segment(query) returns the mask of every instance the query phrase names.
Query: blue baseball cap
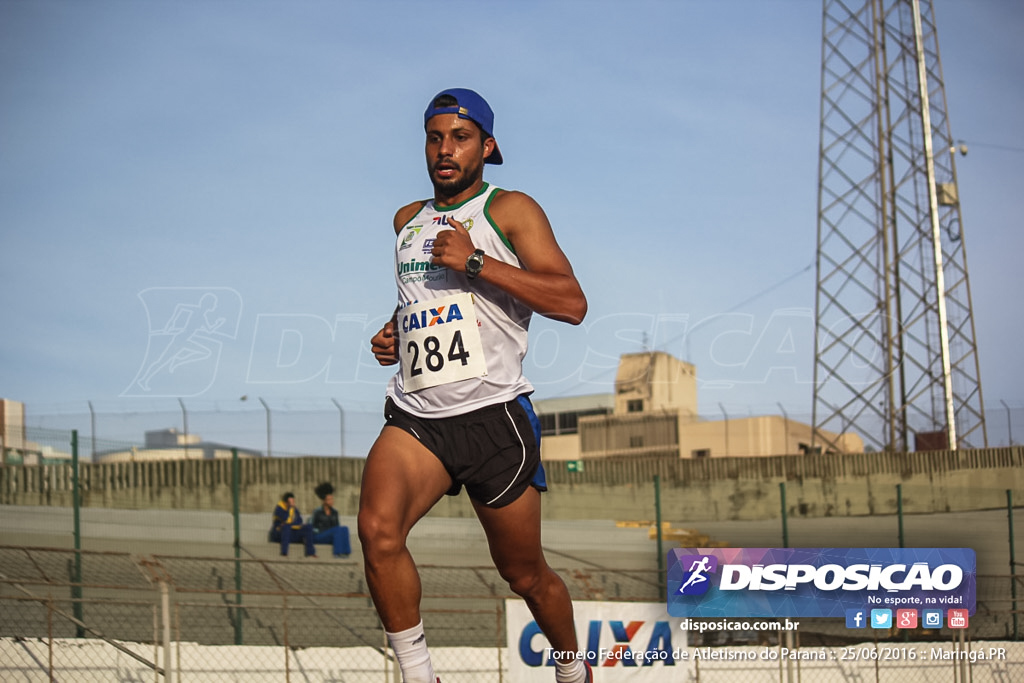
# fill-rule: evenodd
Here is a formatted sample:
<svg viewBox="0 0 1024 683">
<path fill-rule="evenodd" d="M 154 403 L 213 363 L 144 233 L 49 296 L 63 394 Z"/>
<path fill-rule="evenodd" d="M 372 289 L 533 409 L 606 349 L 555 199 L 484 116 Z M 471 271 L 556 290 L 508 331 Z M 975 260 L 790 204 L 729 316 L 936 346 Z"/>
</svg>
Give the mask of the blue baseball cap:
<svg viewBox="0 0 1024 683">
<path fill-rule="evenodd" d="M 441 91 L 432 98 L 424 114 L 424 126 L 434 115 L 454 113 L 461 118 L 468 119 L 477 124 L 488 137 L 494 137 L 493 130 L 494 114 L 486 100 L 473 90 L 461 88 L 454 88 Z M 499 165 L 503 163 L 503 158 L 496 142 L 491 155 L 485 158 L 485 163 Z M 458 105 L 446 107 L 434 107 L 434 102 L 443 95 L 452 96 L 456 101 Z"/>
</svg>

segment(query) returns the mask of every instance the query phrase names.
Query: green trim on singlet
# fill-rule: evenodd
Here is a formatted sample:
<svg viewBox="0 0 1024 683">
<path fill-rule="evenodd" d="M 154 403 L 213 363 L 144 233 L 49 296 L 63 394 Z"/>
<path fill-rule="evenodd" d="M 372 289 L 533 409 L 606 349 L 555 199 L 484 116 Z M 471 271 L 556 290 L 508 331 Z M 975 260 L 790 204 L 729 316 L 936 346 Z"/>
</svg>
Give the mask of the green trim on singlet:
<svg viewBox="0 0 1024 683">
<path fill-rule="evenodd" d="M 492 217 L 490 213 L 490 206 L 500 190 L 500 188 L 493 188 L 496 190 L 487 199 L 483 208 L 483 214 L 494 231 L 509 250 L 516 255 L 516 250 Z M 485 182 L 479 191 L 472 196 L 456 204 L 448 206 L 441 206 L 435 201 L 433 204 L 433 209 L 441 212 L 449 212 L 459 208 L 480 196 L 491 189 L 489 183 Z M 409 226 L 430 204 L 430 200 L 425 200 L 423 205 L 405 225 L 403 229 Z"/>
<path fill-rule="evenodd" d="M 472 196 L 456 204 L 448 206 L 439 205 L 435 200 L 434 207 L 439 211 L 451 211 L 460 207 L 478 197 L 488 190 L 490 184 L 484 182 L 479 191 Z"/>
<path fill-rule="evenodd" d="M 513 254 L 517 256 L 515 248 L 513 246 L 499 227 L 493 218 L 490 213 L 490 207 L 491 203 L 499 193 L 496 191 L 488 198 L 483 209 L 483 213 L 488 222 L 505 245 Z M 495 188 L 499 190 L 501 188 Z"/>
</svg>

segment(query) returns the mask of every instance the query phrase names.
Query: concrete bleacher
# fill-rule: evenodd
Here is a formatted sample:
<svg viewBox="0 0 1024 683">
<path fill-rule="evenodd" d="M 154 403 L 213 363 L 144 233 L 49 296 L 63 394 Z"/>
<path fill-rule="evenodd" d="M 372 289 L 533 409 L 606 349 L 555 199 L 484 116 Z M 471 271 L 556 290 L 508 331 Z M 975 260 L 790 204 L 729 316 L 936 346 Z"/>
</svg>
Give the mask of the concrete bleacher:
<svg viewBox="0 0 1024 683">
<path fill-rule="evenodd" d="M 179 510 L 121 510 L 86 508 L 81 511 L 83 561 L 84 597 L 92 602 L 86 613 L 99 620 L 100 629 L 118 637 L 153 630 L 152 609 L 160 595 L 143 570 L 150 558 L 171 576 L 183 618 L 182 635 L 198 642 L 233 642 L 234 534 L 232 516 L 226 512 Z M 312 598 L 288 597 L 290 643 L 358 645 L 368 638 L 377 639 L 376 618 L 367 594 L 358 542 L 350 558 L 334 559 L 324 552 L 316 559 L 304 559 L 300 550 L 283 559 L 276 544 L 267 542 L 270 513 L 240 516 L 244 602 L 243 628 L 246 643 L 282 643 L 282 592 L 314 594 Z M 439 633 L 473 633 L 483 645 L 493 644 L 496 602 L 510 593 L 492 566 L 483 532 L 476 520 L 427 517 L 413 530 L 409 546 L 422 571 L 425 619 Z M 663 601 L 656 584 L 657 546 L 646 527 L 619 527 L 609 520 L 567 521 L 544 522 L 544 542 L 549 563 L 563 576 L 576 599 Z M 57 604 L 68 610 L 73 521 L 71 509 L 0 505 L 0 575 L 38 582 L 29 588 L 40 595 L 52 591 Z M 978 583 L 979 606 L 1004 611 L 1009 559 L 1006 510 L 907 516 L 904 520 L 905 541 L 909 547 L 972 547 L 977 553 L 979 574 L 995 577 Z M 893 516 L 790 520 L 788 542 L 793 547 L 891 547 L 898 544 L 898 520 Z M 706 522 L 695 525 L 701 534 L 734 547 L 781 547 L 780 520 Z M 1006 615 L 979 616 L 972 621 L 986 638 L 1005 630 Z M 45 628 L 45 610 L 28 611 L 18 621 L 19 634 L 29 624 Z M 1024 523 L 1016 524 L 1016 547 L 1024 547 Z M 149 609 L 125 608 L 123 602 L 145 603 Z M 355 529 L 354 517 L 341 517 L 341 523 Z M 7 585 L 0 597 L 19 596 Z M 62 551 L 36 552 L 25 548 L 50 548 Z M 63 633 L 75 627 L 54 622 Z M 843 624 L 831 629 L 841 636 Z M 663 552 L 676 546 L 666 541 Z"/>
<path fill-rule="evenodd" d="M 231 644 L 235 639 L 233 522 L 230 514 L 212 511 L 141 511 L 86 508 L 81 512 L 85 620 L 112 638 L 134 639 L 151 633 L 159 592 L 150 579 L 155 571 L 171 578 L 183 640 L 212 644 Z M 304 646 L 356 646 L 380 641 L 379 621 L 368 597 L 358 543 L 351 558 L 335 559 L 325 552 L 315 559 L 305 559 L 300 551 L 282 559 L 278 545 L 267 542 L 270 513 L 241 515 L 241 584 L 244 591 L 241 631 L 247 644 L 281 644 L 284 640 Z M 512 595 L 492 566 L 483 532 L 475 519 L 427 519 L 415 529 L 409 543 L 422 568 L 424 621 L 431 626 L 438 644 L 453 643 L 495 646 L 498 601 Z M 69 611 L 74 518 L 70 509 L 0 505 L 5 524 L 0 539 L 0 574 L 22 582 L 38 595 L 53 591 L 43 580 L 62 585 L 55 593 L 57 608 Z M 618 530 L 612 522 L 554 523 L 549 533 L 561 542 L 550 558 L 554 566 L 584 568 L 596 560 L 631 569 L 650 569 L 652 546 L 643 530 Z M 658 600 L 657 586 L 624 575 L 605 580 L 582 579 L 588 591 L 607 586 L 608 597 Z M 11 627 L 19 634 L 43 635 L 49 628 L 43 607 L 27 608 Z M 288 596 L 288 636 L 282 630 L 283 593 L 310 593 L 312 597 Z M 75 626 L 57 618 L 57 636 L 73 637 Z M 579 597 L 579 578 L 570 569 L 561 572 Z M 340 522 L 354 529 L 355 519 L 342 517 Z M 14 591 L 4 587 L 0 594 L 10 596 Z M 614 559 L 599 548 L 612 548 Z M 0 622 L 0 636 L 9 629 Z"/>
</svg>

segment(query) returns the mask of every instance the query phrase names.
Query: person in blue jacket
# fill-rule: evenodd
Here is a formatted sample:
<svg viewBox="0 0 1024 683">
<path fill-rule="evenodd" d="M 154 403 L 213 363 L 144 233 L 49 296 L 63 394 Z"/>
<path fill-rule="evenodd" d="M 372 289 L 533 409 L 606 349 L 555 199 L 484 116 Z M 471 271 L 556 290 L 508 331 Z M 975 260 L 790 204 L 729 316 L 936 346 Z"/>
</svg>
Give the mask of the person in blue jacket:
<svg viewBox="0 0 1024 683">
<path fill-rule="evenodd" d="M 333 507 L 334 497 L 334 486 L 327 481 L 318 485 L 313 491 L 322 502 L 322 506 L 317 508 L 312 514 L 311 523 L 314 533 L 313 540 L 314 544 L 331 544 L 334 557 L 343 557 L 351 553 L 348 527 L 339 525 L 338 511 Z"/>
<path fill-rule="evenodd" d="M 285 492 L 273 511 L 273 518 L 270 536 L 272 541 L 280 543 L 282 556 L 287 556 L 290 543 L 294 541 L 300 540 L 305 544 L 305 557 L 317 557 L 313 543 L 313 530 L 311 524 L 304 524 L 300 512 L 296 506 L 293 493 Z"/>
</svg>

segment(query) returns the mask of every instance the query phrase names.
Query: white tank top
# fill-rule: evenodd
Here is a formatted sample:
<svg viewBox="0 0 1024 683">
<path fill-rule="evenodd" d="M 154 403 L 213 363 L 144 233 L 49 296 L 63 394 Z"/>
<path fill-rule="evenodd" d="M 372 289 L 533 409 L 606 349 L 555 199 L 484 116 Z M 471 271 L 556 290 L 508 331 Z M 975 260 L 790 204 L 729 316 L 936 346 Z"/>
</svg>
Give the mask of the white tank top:
<svg viewBox="0 0 1024 683">
<path fill-rule="evenodd" d="M 440 208 L 430 201 L 398 232 L 395 253 L 395 270 L 398 293 L 397 331 L 402 368 L 389 382 L 386 393 L 403 409 L 420 417 L 437 418 L 461 414 L 489 405 L 508 401 L 534 389 L 522 374 L 522 363 L 527 351 L 527 334 L 532 311 L 512 296 L 480 279 L 469 280 L 463 273 L 432 264 L 430 252 L 437 232 L 450 229 L 447 218 L 454 218 L 466 227 L 476 248 L 483 249 L 487 256 L 517 267 L 523 267 L 511 245 L 489 215 L 488 207 L 499 190 L 485 183 L 478 194 L 459 204 Z M 409 378 L 409 365 L 419 372 L 419 378 L 432 374 L 432 369 L 457 370 L 466 365 L 466 348 L 472 352 L 473 360 L 484 362 L 472 376 L 406 391 L 414 380 Z M 427 325 L 439 324 L 431 329 L 450 333 L 442 323 L 459 323 L 471 313 L 475 313 L 480 347 L 478 351 L 471 341 L 472 332 L 466 328 L 466 343 L 438 334 L 433 342 L 414 341 L 414 334 L 425 334 Z M 430 304 L 431 300 L 466 293 L 472 294 L 472 301 L 437 309 Z"/>
</svg>

